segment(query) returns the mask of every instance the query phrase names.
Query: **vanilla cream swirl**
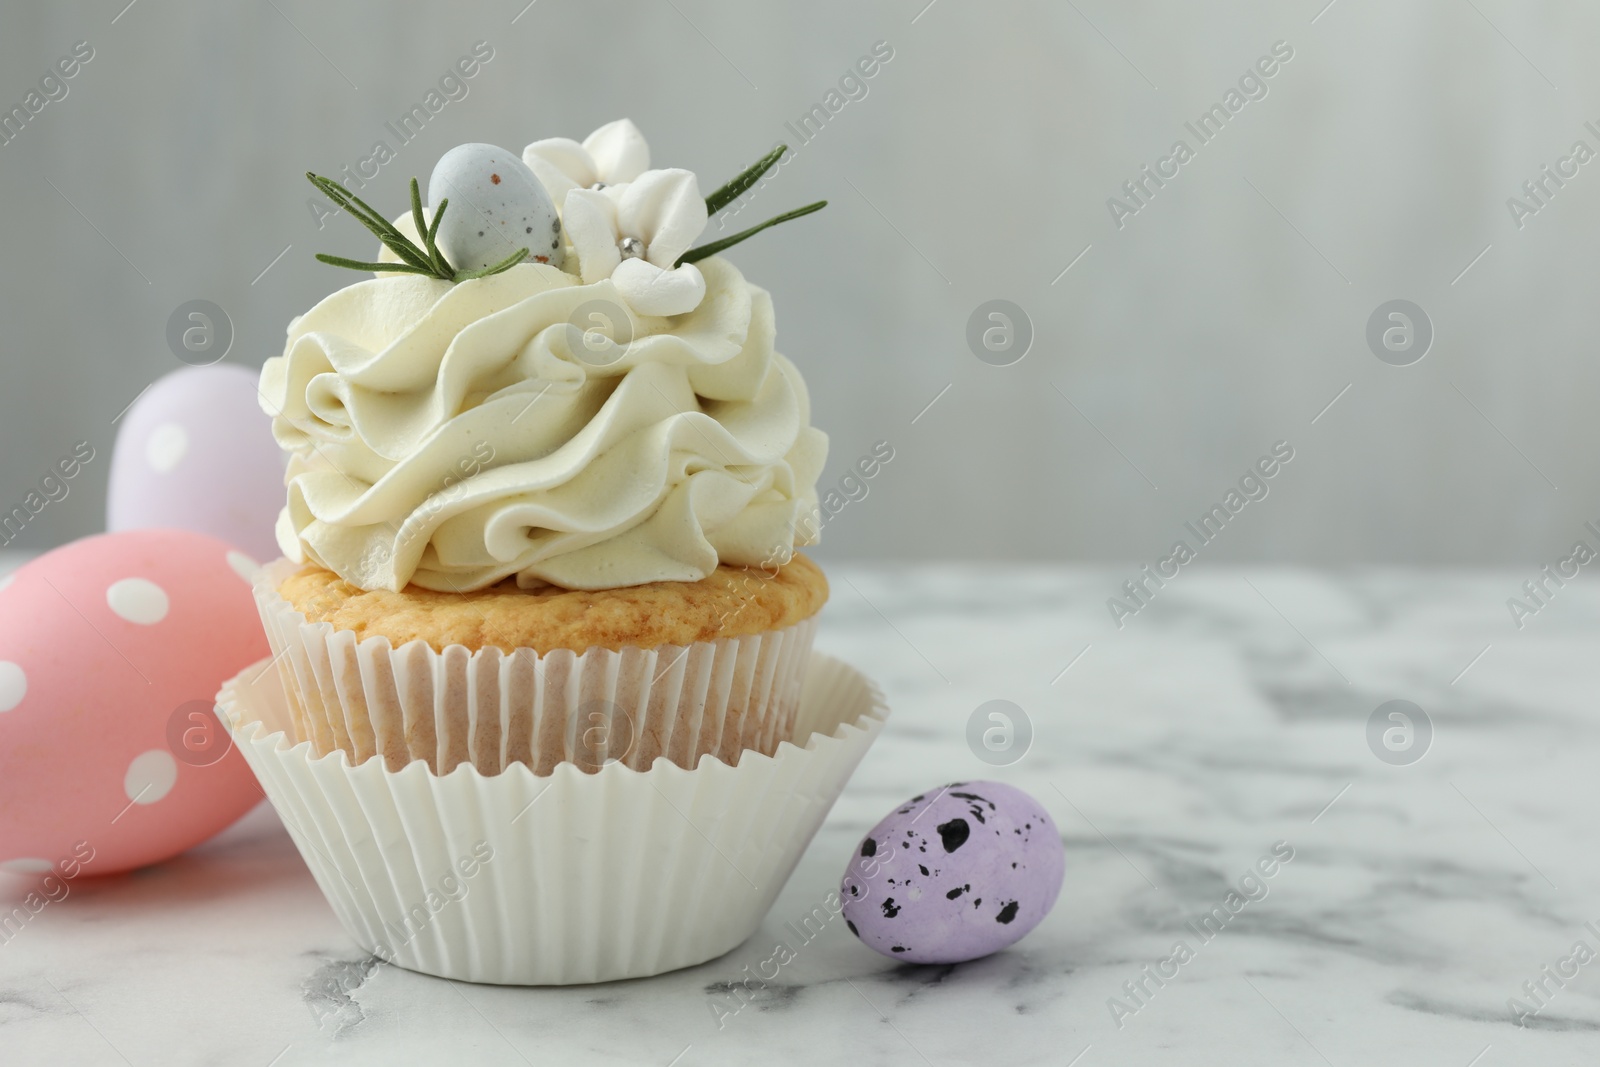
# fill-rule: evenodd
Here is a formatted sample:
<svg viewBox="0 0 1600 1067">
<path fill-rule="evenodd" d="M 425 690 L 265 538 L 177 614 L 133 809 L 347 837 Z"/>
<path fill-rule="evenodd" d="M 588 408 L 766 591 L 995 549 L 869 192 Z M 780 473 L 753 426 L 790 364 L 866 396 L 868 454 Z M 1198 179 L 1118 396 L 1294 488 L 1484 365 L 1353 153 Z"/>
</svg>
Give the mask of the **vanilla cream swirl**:
<svg viewBox="0 0 1600 1067">
<path fill-rule="evenodd" d="M 280 546 L 291 560 L 315 562 L 363 589 L 472 590 L 514 576 L 522 587 L 556 586 L 588 590 L 704 578 L 721 563 L 757 566 L 785 562 L 795 546 L 814 540 L 815 485 L 826 456 L 826 436 L 809 425 L 809 394 L 796 368 L 775 349 L 771 298 L 720 257 L 701 261 L 707 293 L 695 311 L 668 319 L 633 315 L 609 279 L 588 285 L 556 268 L 532 263 L 463 284 L 399 273 L 357 283 L 334 293 L 291 324 L 285 352 L 262 368 L 261 397 L 278 442 L 290 455 L 287 502 L 276 527 Z M 630 342 L 615 347 L 572 323 Z"/>
</svg>

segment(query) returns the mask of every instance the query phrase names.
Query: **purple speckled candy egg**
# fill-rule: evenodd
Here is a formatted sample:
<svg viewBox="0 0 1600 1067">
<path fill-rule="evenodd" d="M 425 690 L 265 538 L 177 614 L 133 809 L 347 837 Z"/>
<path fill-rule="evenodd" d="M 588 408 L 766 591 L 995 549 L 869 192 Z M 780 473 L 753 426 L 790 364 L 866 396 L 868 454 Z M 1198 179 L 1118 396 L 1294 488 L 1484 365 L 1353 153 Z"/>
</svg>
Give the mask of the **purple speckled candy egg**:
<svg viewBox="0 0 1600 1067">
<path fill-rule="evenodd" d="M 918 963 L 956 963 L 985 956 L 1015 943 L 1041 922 L 1057 899 L 1064 877 L 1064 848 L 1056 827 L 1043 806 L 1025 792 L 997 781 L 954 783 L 911 799 L 879 822 L 861 842 L 846 871 L 841 890 L 847 927 L 868 947 L 897 960 Z"/>
</svg>

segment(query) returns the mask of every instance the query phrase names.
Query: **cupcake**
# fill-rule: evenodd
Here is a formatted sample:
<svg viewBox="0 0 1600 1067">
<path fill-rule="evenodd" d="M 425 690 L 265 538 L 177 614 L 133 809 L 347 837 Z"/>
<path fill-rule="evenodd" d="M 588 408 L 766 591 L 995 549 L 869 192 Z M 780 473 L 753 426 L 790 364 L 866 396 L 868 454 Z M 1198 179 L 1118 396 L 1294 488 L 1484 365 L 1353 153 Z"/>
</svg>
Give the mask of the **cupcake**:
<svg viewBox="0 0 1600 1067">
<path fill-rule="evenodd" d="M 262 570 L 255 591 L 288 697 L 296 736 L 319 755 L 340 751 L 355 765 L 379 756 L 390 771 L 419 760 L 440 776 L 467 762 L 487 776 L 519 763 L 543 775 L 565 761 L 591 772 L 614 760 L 641 771 L 662 756 L 687 769 L 709 756 L 735 766 L 747 751 L 771 755 L 793 731 L 817 614 L 828 594 L 821 570 L 795 550 L 815 540 L 818 480 L 827 438 L 811 425 L 807 389 L 796 367 L 775 349 L 772 300 L 718 253 L 761 228 L 694 248 L 709 219 L 777 161 L 776 151 L 707 198 L 689 170 L 653 168 L 640 132 L 623 119 L 578 142 L 557 137 L 530 144 L 521 157 L 489 145 L 464 145 L 444 155 L 428 181 L 429 207 L 412 181 L 412 210 L 391 222 L 339 184 L 312 177 L 327 195 L 381 238 L 377 262 L 318 257 L 376 275 L 338 290 L 291 323 L 284 353 L 263 366 L 260 395 L 289 463 L 277 537 L 286 558 Z"/>
<path fill-rule="evenodd" d="M 708 754 L 735 766 L 746 749 L 770 755 L 793 731 L 816 614 L 828 592 L 816 564 L 798 554 L 769 576 L 723 565 L 698 582 L 654 582 L 619 590 L 522 589 L 509 582 L 459 594 L 410 587 L 401 593 L 362 590 L 322 567 L 273 566 L 262 574 L 256 590 L 274 647 L 282 649 L 296 711 L 296 733 L 320 754 L 341 750 L 356 764 L 379 754 L 392 770 L 416 759 L 441 775 L 466 762 L 489 775 L 520 761 L 542 775 L 567 760 L 590 772 L 615 759 L 643 771 L 660 756 L 688 768 Z"/>
<path fill-rule="evenodd" d="M 445 155 L 429 180 L 430 207 L 413 180 L 411 213 L 391 222 L 333 181 L 312 179 L 332 200 L 380 236 L 384 249 L 373 263 L 318 257 L 377 275 L 337 291 L 291 324 L 284 354 L 264 365 L 260 394 L 290 465 L 277 535 L 285 557 L 260 570 L 253 586 L 274 656 L 224 685 L 217 707 L 346 931 L 377 958 L 450 979 L 521 984 L 592 982 L 656 974 L 724 954 L 755 931 L 887 715 L 879 693 L 861 673 L 810 649 L 827 581 L 798 548 L 816 540 L 817 480 L 827 450 L 796 367 L 775 350 L 771 299 L 717 254 L 766 226 L 694 248 L 709 216 L 746 191 L 781 155 L 781 147 L 705 198 L 687 170 L 653 170 L 639 131 L 623 120 L 579 141 L 540 140 L 518 158 L 492 146 L 466 145 Z"/>
</svg>

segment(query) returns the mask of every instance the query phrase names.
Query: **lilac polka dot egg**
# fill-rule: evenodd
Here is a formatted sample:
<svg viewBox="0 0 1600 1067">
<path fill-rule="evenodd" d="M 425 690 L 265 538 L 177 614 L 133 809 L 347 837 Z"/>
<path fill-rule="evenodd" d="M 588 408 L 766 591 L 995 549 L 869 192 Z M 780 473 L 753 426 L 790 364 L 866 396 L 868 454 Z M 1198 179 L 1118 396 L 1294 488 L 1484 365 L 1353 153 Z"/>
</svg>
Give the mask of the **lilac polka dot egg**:
<svg viewBox="0 0 1600 1067">
<path fill-rule="evenodd" d="M 1064 846 L 1052 820 L 1041 804 L 1023 791 L 996 781 L 954 783 L 913 798 L 883 819 L 862 840 L 848 866 L 840 889 L 848 928 L 867 946 L 894 959 L 916 963 L 955 963 L 986 956 L 1018 941 L 1042 921 L 1057 900 L 1064 876 Z"/>
</svg>

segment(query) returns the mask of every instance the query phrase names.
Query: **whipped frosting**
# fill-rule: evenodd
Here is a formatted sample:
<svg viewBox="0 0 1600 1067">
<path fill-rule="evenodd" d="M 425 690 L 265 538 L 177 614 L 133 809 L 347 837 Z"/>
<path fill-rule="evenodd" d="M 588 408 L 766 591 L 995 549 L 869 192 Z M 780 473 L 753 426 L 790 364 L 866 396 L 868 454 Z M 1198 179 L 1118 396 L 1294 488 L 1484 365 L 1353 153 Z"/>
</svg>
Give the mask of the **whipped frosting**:
<svg viewBox="0 0 1600 1067">
<path fill-rule="evenodd" d="M 705 290 L 691 311 L 668 318 L 648 315 L 609 278 L 589 283 L 550 265 L 522 264 L 496 276 L 456 284 L 418 275 L 388 274 L 338 290 L 291 324 L 284 353 L 264 365 L 260 393 L 280 446 L 290 453 L 287 502 L 276 527 L 280 546 L 291 560 L 316 562 L 364 589 L 473 590 L 514 576 L 521 586 L 595 589 L 704 578 L 720 563 L 770 567 L 815 538 L 816 483 L 826 456 L 826 435 L 810 425 L 809 396 L 795 366 L 775 350 L 771 298 L 719 257 L 698 264 Z"/>
</svg>

